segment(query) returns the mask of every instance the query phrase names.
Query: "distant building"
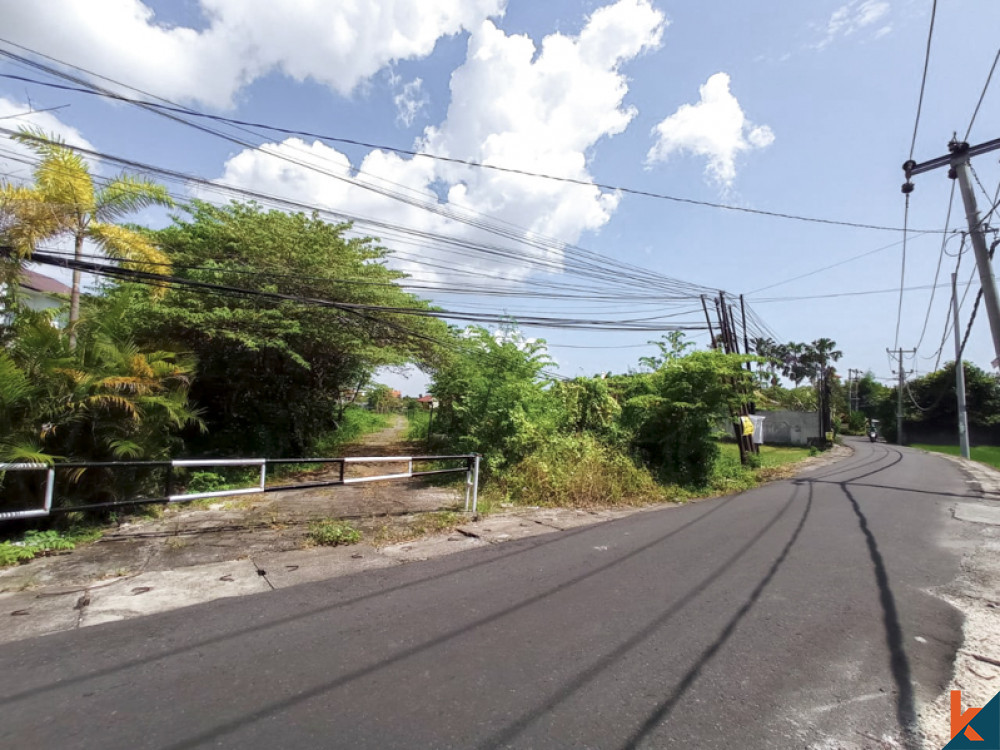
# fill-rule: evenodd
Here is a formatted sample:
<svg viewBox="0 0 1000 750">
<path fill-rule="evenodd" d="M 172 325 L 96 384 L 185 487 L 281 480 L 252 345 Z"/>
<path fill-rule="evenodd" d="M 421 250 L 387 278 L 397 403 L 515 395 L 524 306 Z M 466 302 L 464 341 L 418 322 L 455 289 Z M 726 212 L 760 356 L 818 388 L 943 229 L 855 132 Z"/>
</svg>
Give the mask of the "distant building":
<svg viewBox="0 0 1000 750">
<path fill-rule="evenodd" d="M 52 278 L 28 269 L 23 269 L 21 276 L 20 290 L 22 297 L 22 303 L 30 309 L 37 311 L 63 307 L 67 302 L 66 298 L 72 291 L 70 287 Z"/>
<path fill-rule="evenodd" d="M 68 298 L 72 288 L 52 278 L 28 269 L 22 269 L 19 287 L 19 294 L 20 304 L 31 310 L 39 312 L 51 309 L 59 309 L 68 307 Z M 54 318 L 52 322 L 55 327 L 62 327 L 66 324 L 68 316 L 63 312 Z M 8 322 L 8 315 L 0 309 L 0 322 Z"/>
</svg>

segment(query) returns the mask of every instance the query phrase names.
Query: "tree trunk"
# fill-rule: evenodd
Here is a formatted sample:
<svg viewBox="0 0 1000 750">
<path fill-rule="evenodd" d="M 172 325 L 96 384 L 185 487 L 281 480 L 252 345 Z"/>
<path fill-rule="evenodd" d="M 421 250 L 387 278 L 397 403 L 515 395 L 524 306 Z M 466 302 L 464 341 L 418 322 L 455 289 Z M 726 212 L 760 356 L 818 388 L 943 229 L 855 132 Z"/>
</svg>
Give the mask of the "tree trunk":
<svg viewBox="0 0 1000 750">
<path fill-rule="evenodd" d="M 80 299 L 81 271 L 78 269 L 73 269 L 72 282 L 69 317 L 68 331 L 69 335 L 69 347 L 71 351 L 75 351 L 77 339 L 77 331 L 76 329 L 80 314 Z M 78 261 L 82 260 L 84 236 L 82 232 L 78 232 L 75 237 L 74 258 Z"/>
</svg>

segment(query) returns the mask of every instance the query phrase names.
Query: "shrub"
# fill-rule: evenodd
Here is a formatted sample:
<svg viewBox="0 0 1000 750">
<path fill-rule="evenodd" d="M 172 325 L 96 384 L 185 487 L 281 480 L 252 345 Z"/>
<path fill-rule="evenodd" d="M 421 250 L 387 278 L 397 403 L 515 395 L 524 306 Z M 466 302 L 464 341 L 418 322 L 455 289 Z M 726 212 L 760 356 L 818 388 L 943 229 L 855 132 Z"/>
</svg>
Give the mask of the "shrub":
<svg viewBox="0 0 1000 750">
<path fill-rule="evenodd" d="M 590 434 L 563 436 L 550 442 L 514 466 L 498 475 L 491 491 L 501 494 L 505 499 L 522 504 L 579 507 L 602 505 L 632 504 L 667 499 L 667 494 L 647 470 L 639 466 L 623 451 L 603 444 Z"/>
<path fill-rule="evenodd" d="M 322 520 L 309 523 L 308 539 L 315 544 L 325 546 L 335 546 L 357 544 L 361 539 L 361 532 L 349 524 L 330 520 Z"/>
<path fill-rule="evenodd" d="M 55 552 L 75 550 L 76 542 L 88 540 L 95 536 L 94 532 L 75 533 L 70 532 L 67 536 L 55 530 L 32 530 L 24 533 L 22 540 L 0 542 L 0 568 L 28 561 L 35 557 Z"/>
</svg>

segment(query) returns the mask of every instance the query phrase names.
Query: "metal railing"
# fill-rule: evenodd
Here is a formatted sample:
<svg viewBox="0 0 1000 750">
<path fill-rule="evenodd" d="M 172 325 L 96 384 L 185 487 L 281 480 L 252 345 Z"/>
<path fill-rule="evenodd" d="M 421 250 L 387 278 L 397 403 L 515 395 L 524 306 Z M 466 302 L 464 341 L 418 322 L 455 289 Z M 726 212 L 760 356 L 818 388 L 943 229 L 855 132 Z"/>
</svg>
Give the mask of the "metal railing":
<svg viewBox="0 0 1000 750">
<path fill-rule="evenodd" d="M 211 498 L 340 486 L 359 483 L 407 479 L 437 475 L 466 473 L 464 511 L 477 512 L 480 456 L 476 454 L 421 456 L 306 458 L 184 459 L 161 461 L 64 462 L 51 465 L 35 463 L 0 463 L 0 471 L 46 471 L 41 508 L 0 512 L 0 521 L 41 517 L 59 513 L 106 509 L 147 504 L 169 504 Z M 166 469 L 165 496 L 59 507 L 53 505 L 57 470 L 84 470 L 96 468 L 121 469 L 133 467 Z M 187 493 L 174 493 L 175 469 L 231 467 L 245 467 L 259 466 L 259 480 L 251 487 Z M 267 467 L 291 464 L 340 464 L 337 478 L 295 484 L 267 485 Z M 406 471 L 372 476 L 347 476 L 348 464 L 406 463 Z M 414 470 L 414 464 L 461 460 L 465 465 L 440 469 Z"/>
</svg>

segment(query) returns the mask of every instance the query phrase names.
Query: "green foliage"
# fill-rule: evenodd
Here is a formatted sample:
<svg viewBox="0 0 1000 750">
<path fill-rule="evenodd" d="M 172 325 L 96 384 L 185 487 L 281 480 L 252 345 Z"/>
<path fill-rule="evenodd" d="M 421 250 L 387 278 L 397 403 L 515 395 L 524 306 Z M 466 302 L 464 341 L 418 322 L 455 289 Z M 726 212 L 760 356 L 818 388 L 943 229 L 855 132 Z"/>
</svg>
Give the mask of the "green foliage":
<svg viewBox="0 0 1000 750">
<path fill-rule="evenodd" d="M 161 301 L 151 301 L 136 288 L 127 284 L 112 291 L 112 296 L 128 296 L 133 306 L 135 332 L 139 339 L 194 353 L 198 363 L 190 394 L 210 428 L 207 439 L 188 432 L 184 437 L 191 452 L 280 456 L 309 455 L 320 436 L 335 430 L 345 403 L 379 366 L 436 362 L 440 355 L 435 340 L 447 338 L 447 326 L 438 320 L 372 311 L 358 312 L 330 307 L 231 295 L 206 294 L 187 288 L 171 289 Z M 191 280 L 342 303 L 429 310 L 428 305 L 396 285 L 403 275 L 385 266 L 386 251 L 369 239 L 345 237 L 349 224 L 333 225 L 312 216 L 264 210 L 255 204 L 234 204 L 219 208 L 195 201 L 173 225 L 152 235 L 177 266 L 175 273 Z"/>
<path fill-rule="evenodd" d="M 659 355 L 639 357 L 640 364 L 654 371 L 659 369 L 665 364 L 684 355 L 687 350 L 694 347 L 694 343 L 685 341 L 685 334 L 680 331 L 672 331 L 663 335 L 660 340 L 647 342 L 657 346 L 659 350 Z"/>
<path fill-rule="evenodd" d="M 575 432 L 589 432 L 611 439 L 619 433 L 618 422 L 621 415 L 621 407 L 615 398 L 607 380 L 600 378 L 577 378 L 571 381 L 552 384 L 550 393 L 563 413 L 564 424 L 566 428 Z"/>
<path fill-rule="evenodd" d="M 1000 447 L 994 446 L 972 446 L 970 450 L 970 456 L 972 460 L 1000 469 Z M 946 445 L 912 444 L 912 447 L 927 451 L 942 453 L 955 456 L 961 456 L 961 450 L 959 446 L 955 445 Z"/>
<path fill-rule="evenodd" d="M 65 534 L 55 530 L 31 530 L 24 533 L 20 540 L 0 542 L 0 568 L 6 567 L 28 561 L 36 557 L 48 554 L 73 550 L 80 541 L 88 541 L 95 535 L 91 532 L 72 532 Z"/>
<path fill-rule="evenodd" d="M 325 546 L 336 546 L 357 544 L 361 539 L 361 532 L 349 524 L 326 519 L 309 523 L 308 538 L 314 544 Z"/>
<path fill-rule="evenodd" d="M 312 452 L 318 456 L 328 457 L 337 455 L 343 447 L 357 441 L 364 436 L 387 428 L 390 424 L 390 417 L 384 414 L 378 414 L 359 407 L 350 407 L 344 410 L 342 417 L 337 424 L 337 429 L 323 435 L 316 439 L 314 448 Z"/>
<path fill-rule="evenodd" d="M 590 507 L 604 505 L 632 504 L 666 499 L 668 494 L 644 467 L 639 466 L 618 448 L 604 444 L 591 434 L 583 433 L 562 436 L 549 441 L 498 476 L 489 491 L 500 499 L 517 503 L 572 507 Z"/>
<path fill-rule="evenodd" d="M 868 419 L 863 412 L 850 412 L 848 416 L 848 421 L 846 427 L 847 434 L 860 435 L 865 434 Z"/>
<path fill-rule="evenodd" d="M 745 357 L 713 351 L 696 352 L 668 363 L 658 371 L 642 377 L 640 394 L 631 397 L 626 403 L 623 414 L 623 423 L 633 436 L 632 442 L 662 481 L 688 486 L 702 486 L 708 481 L 719 452 L 714 436 L 715 425 L 729 414 L 753 388 L 754 376 L 744 369 Z"/>
<path fill-rule="evenodd" d="M 493 333 L 482 328 L 470 327 L 459 340 L 456 353 L 435 373 L 431 391 L 441 404 L 434 415 L 434 432 L 445 435 L 452 449 L 461 453 L 475 452 L 483 454 L 482 469 L 487 477 L 517 463 L 541 447 L 558 432 L 561 416 L 557 401 L 547 392 L 543 368 L 550 363 L 543 342 L 523 340 L 514 330 L 506 329 Z"/>
<path fill-rule="evenodd" d="M 381 384 L 375 384 L 368 389 L 367 402 L 369 409 L 378 413 L 386 413 L 397 408 L 400 404 L 400 400 L 389 386 Z"/>
<path fill-rule="evenodd" d="M 187 493 L 202 493 L 219 491 L 230 488 L 229 482 L 222 476 L 213 472 L 193 472 L 186 484 L 185 489 Z"/>
<path fill-rule="evenodd" d="M 186 403 L 192 365 L 188 358 L 169 352 L 141 348 L 121 329 L 130 312 L 124 305 L 87 303 L 77 333 L 77 345 L 74 351 L 63 333 L 51 325 L 50 317 L 17 305 L 10 311 L 9 342 L 0 355 L 0 461 L 30 461 L 50 463 L 56 456 L 79 460 L 106 461 L 140 457 L 152 459 L 165 457 L 176 445 L 176 433 L 186 426 L 199 426 L 198 416 Z M 143 491 L 152 477 L 136 471 L 110 471 L 99 469 L 79 473 L 59 486 L 60 497 L 70 504 L 118 499 Z M 14 505 L 23 494 L 34 494 L 27 472 L 8 472 L 0 485 L 0 505 Z"/>
</svg>

